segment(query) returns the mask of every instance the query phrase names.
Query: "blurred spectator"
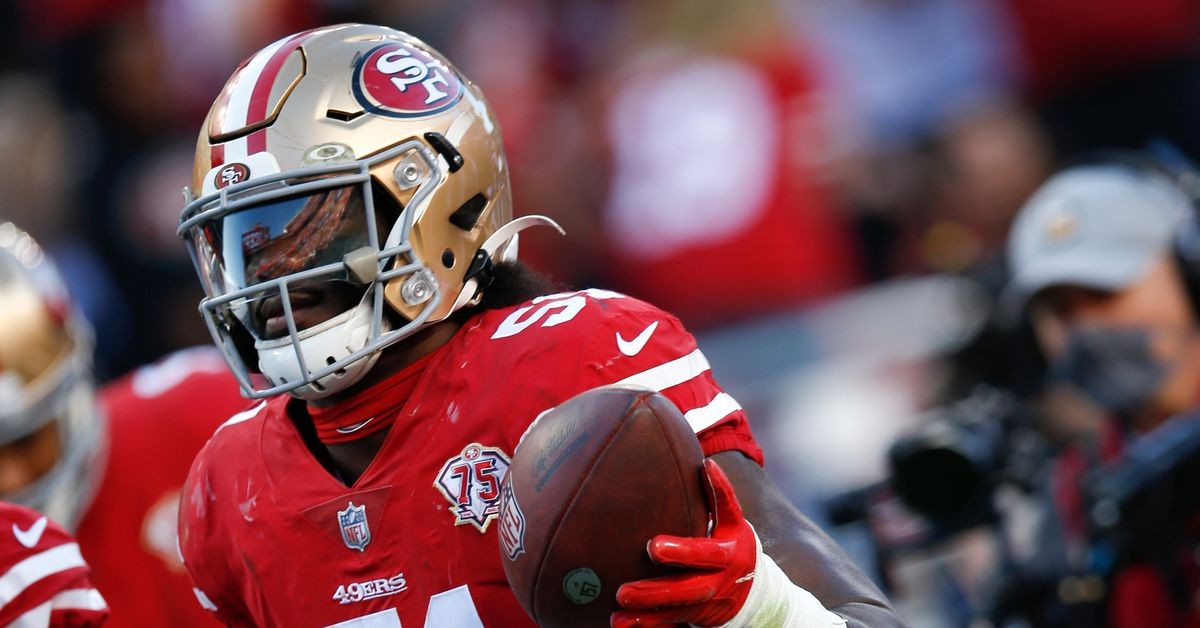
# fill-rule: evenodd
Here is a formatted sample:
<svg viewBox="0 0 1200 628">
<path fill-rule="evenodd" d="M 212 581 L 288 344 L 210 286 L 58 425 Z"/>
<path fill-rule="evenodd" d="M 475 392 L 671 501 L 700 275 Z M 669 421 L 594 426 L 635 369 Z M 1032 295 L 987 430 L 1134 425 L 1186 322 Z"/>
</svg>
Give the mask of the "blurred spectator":
<svg viewBox="0 0 1200 628">
<path fill-rule="evenodd" d="M 909 0 L 898 2 L 883 0 L 818 0 L 789 5 L 799 33 L 809 42 L 834 113 L 829 159 L 831 174 L 848 203 L 858 211 L 858 230 L 872 279 L 912 270 L 962 271 L 999 247 L 1011 216 L 1044 174 L 1049 160 L 1046 143 L 1018 99 L 1013 44 L 1003 7 L 991 0 Z"/>
<path fill-rule="evenodd" d="M 1200 579 L 1194 558 L 1200 543 L 1193 526 L 1196 502 L 1165 481 L 1160 496 L 1141 516 L 1173 513 L 1151 524 L 1152 535 L 1131 528 L 1123 544 L 1108 548 L 1108 561 L 1098 560 L 1091 536 L 1097 521 L 1082 489 L 1084 479 L 1102 465 L 1120 462 L 1125 448 L 1147 433 L 1161 430 L 1164 422 L 1197 408 L 1197 388 L 1200 384 L 1200 301 L 1196 301 L 1194 261 L 1176 247 L 1182 233 L 1196 228 L 1193 203 L 1171 173 L 1159 169 L 1148 158 L 1133 157 L 1072 166 L 1049 180 L 1029 201 L 1014 224 L 1009 254 L 1013 277 L 1007 295 L 1007 307 L 1028 312 L 1052 373 L 1085 395 L 1114 419 L 1093 441 L 1067 450 L 1058 461 L 1053 487 L 1064 544 L 1058 545 L 1073 565 L 1108 577 L 1105 618 L 1115 628 L 1151 625 L 1191 626 L 1200 621 L 1195 601 Z M 1116 515 L 1122 526 L 1137 526 Z M 1162 465 L 1176 463 L 1164 456 Z"/>
<path fill-rule="evenodd" d="M 1169 138 L 1192 155 L 1200 155 L 1200 129 L 1194 114 L 1200 107 L 1200 5 L 1191 0 L 1146 0 L 1133 5 L 1121 0 L 1003 0 L 1012 16 L 1027 88 L 1060 155 L 1112 146 L 1139 147 L 1158 135 Z"/>
<path fill-rule="evenodd" d="M 858 277 L 857 254 L 837 208 L 815 177 L 813 149 L 821 145 L 820 127 L 813 123 L 814 90 L 808 74 L 774 24 L 771 4 L 741 3 L 737 12 L 741 19 L 721 19 L 730 9 L 684 2 L 642 7 L 631 23 L 647 29 L 608 70 L 603 84 L 607 98 L 606 128 L 612 163 L 601 224 L 608 260 L 601 268 L 611 286 L 661 304 L 694 326 L 711 325 L 802 304 L 852 286 Z M 664 31 L 659 19 L 673 10 L 694 22 L 699 12 L 716 11 L 691 32 Z M 717 24 L 718 37 L 707 40 Z"/>
<path fill-rule="evenodd" d="M 1041 347 L 1049 358 L 1052 372 L 1072 383 L 1092 400 L 1121 419 L 1127 429 L 1146 431 L 1194 406 L 1200 379 L 1200 325 L 1188 281 L 1193 271 L 1174 249 L 1178 236 L 1194 217 L 1190 200 L 1165 174 L 1119 162 L 1077 165 L 1050 179 L 1028 203 L 1015 224 L 1009 250 L 1013 277 L 1007 296 L 1009 308 L 1028 308 Z"/>
<path fill-rule="evenodd" d="M 937 134 L 947 121 L 961 118 L 983 105 L 1007 99 L 1012 91 L 1013 70 L 1004 13 L 993 0 L 903 0 L 813 0 L 797 5 L 793 12 L 804 38 L 810 42 L 825 81 L 843 116 L 858 127 L 854 139 L 866 148 L 882 152 L 911 146 Z"/>
</svg>

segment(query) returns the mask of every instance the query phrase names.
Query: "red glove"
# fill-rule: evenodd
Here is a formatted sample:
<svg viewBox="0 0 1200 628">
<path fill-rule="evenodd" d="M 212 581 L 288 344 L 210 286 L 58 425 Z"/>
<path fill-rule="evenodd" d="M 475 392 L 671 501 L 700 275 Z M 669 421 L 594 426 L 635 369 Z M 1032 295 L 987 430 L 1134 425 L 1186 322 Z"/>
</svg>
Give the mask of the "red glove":
<svg viewBox="0 0 1200 628">
<path fill-rule="evenodd" d="M 733 618 L 745 602 L 753 581 L 758 549 L 757 537 L 744 516 L 728 477 L 714 461 L 705 459 L 706 483 L 711 493 L 710 501 L 715 523 L 710 537 L 682 537 L 658 535 L 648 543 L 648 552 L 654 563 L 686 569 L 679 574 L 625 583 L 617 590 L 616 599 L 625 610 L 613 613 L 610 624 L 616 628 L 636 626 L 669 626 L 682 623 L 704 626 L 719 626 Z"/>
</svg>

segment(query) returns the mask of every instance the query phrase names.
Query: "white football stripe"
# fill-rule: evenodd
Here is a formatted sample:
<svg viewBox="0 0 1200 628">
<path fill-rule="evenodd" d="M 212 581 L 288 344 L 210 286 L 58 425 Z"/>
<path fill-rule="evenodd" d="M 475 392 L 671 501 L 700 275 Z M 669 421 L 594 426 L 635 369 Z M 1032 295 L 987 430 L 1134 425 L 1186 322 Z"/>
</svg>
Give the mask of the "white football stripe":
<svg viewBox="0 0 1200 628">
<path fill-rule="evenodd" d="M 720 421 L 732 413 L 742 409 L 739 403 L 731 396 L 724 392 L 720 392 L 707 405 L 687 411 L 684 415 L 694 431 L 698 433 Z"/>
<path fill-rule="evenodd" d="M 0 600 L 11 600 L 31 585 L 50 575 L 86 565 L 76 543 L 66 543 L 34 555 L 19 562 L 0 577 Z"/>
<path fill-rule="evenodd" d="M 230 97 L 223 118 L 225 132 L 244 127 L 247 122 L 249 106 L 256 85 L 265 67 L 272 57 L 293 36 L 287 36 L 269 45 L 253 57 L 242 72 L 238 76 L 236 83 L 230 90 Z M 223 144 L 225 163 L 244 161 L 248 156 L 248 134 Z"/>
<path fill-rule="evenodd" d="M 244 135 L 222 145 L 224 148 L 224 163 L 241 162 L 246 161 L 248 156 L 248 139 L 249 135 Z"/>
<path fill-rule="evenodd" d="M 708 370 L 710 366 L 702 352 L 698 348 L 692 352 L 682 357 L 659 365 L 626 378 L 616 383 L 618 385 L 632 385 L 644 387 L 658 392 L 690 380 Z"/>
<path fill-rule="evenodd" d="M 97 611 L 106 609 L 107 605 L 101 594 L 94 588 L 87 589 L 73 589 L 60 592 L 51 599 L 51 605 L 53 609 L 79 609 Z"/>
</svg>

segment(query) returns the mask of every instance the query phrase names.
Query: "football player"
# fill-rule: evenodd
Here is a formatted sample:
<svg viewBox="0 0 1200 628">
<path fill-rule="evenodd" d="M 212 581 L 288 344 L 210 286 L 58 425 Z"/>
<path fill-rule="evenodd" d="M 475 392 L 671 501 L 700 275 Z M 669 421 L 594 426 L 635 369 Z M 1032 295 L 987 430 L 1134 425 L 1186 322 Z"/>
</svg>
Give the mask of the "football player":
<svg viewBox="0 0 1200 628">
<path fill-rule="evenodd" d="M 0 502 L 0 625 L 22 628 L 35 628 L 48 626 L 80 628 L 103 625 L 109 614 L 104 598 L 88 579 L 89 569 L 81 554 L 79 546 L 67 532 L 45 515 L 11 503 Z"/>
<path fill-rule="evenodd" d="M 10 223 L 0 223 L 0 497 L 38 510 L 75 533 L 92 571 L 92 580 L 111 605 L 111 626 L 180 625 L 213 625 L 210 616 L 199 609 L 175 547 L 179 492 L 192 458 L 222 420 L 247 403 L 217 352 L 208 348 L 179 352 L 96 391 L 90 372 L 91 329 L 73 305 L 52 263 L 31 237 Z"/>
<path fill-rule="evenodd" d="M 647 548 L 653 560 L 680 568 L 670 579 L 626 583 L 616 594 L 624 609 L 611 618 L 616 625 L 840 626 L 900 624 L 882 595 L 831 541 L 793 509 L 766 476 L 742 409 L 715 381 L 694 339 L 674 317 L 644 302 L 604 290 L 563 291 L 516 261 L 519 230 L 554 223 L 538 215 L 513 219 L 508 174 L 499 128 L 484 96 L 441 55 L 411 35 L 378 26 L 340 25 L 307 31 L 279 40 L 246 60 L 220 92 L 199 135 L 194 174 L 180 228 L 207 292 L 201 313 L 245 393 L 262 401 L 227 420 L 197 458 L 185 487 L 180 522 L 181 551 L 206 607 L 228 624 L 451 627 L 531 625 L 506 583 L 495 533 L 501 482 L 520 436 L 539 413 L 589 388 L 619 382 L 660 390 L 684 412 L 707 455 L 717 524 L 706 538 L 657 537 Z"/>
</svg>

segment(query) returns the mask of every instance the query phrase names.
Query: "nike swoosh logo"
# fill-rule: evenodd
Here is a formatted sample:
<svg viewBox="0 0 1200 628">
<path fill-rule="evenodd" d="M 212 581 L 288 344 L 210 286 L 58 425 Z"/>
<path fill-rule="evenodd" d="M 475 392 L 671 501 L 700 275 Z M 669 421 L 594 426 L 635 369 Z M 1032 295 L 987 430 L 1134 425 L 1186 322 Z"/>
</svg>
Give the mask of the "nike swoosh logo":
<svg viewBox="0 0 1200 628">
<path fill-rule="evenodd" d="M 622 354 L 631 357 L 635 356 L 642 351 L 657 327 L 659 321 L 654 321 L 632 340 L 627 340 L 623 338 L 620 332 L 616 332 L 616 339 L 618 348 Z"/>
<path fill-rule="evenodd" d="M 14 523 L 12 527 L 13 534 L 20 543 L 27 548 L 34 548 L 39 542 L 48 524 L 48 518 L 43 516 L 36 521 L 26 530 L 22 530 Z"/>
<path fill-rule="evenodd" d="M 359 423 L 347 426 L 336 428 L 337 433 L 348 434 L 358 431 L 374 420 L 375 416 Z"/>
</svg>

